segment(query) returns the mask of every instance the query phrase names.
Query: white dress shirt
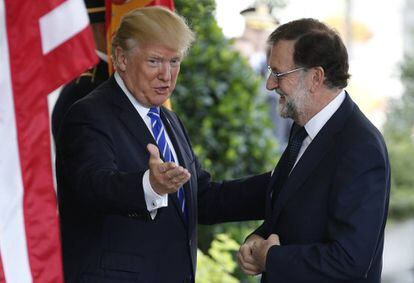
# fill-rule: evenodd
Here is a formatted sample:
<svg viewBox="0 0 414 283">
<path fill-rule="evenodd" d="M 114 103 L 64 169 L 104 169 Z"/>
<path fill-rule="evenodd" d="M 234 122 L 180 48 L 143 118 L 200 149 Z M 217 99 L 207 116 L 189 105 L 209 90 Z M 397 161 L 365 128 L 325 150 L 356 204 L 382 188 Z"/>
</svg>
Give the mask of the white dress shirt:
<svg viewBox="0 0 414 283">
<path fill-rule="evenodd" d="M 157 209 L 168 206 L 168 194 L 160 195 L 155 192 L 152 187 L 149 180 L 149 168 L 143 175 L 142 183 L 147 209 L 150 213 L 152 219 L 154 219 L 157 213 Z M 150 133 L 153 135 L 150 118 L 147 115 L 150 109 L 140 104 L 134 96 L 130 93 L 119 74 L 116 71 L 114 75 L 115 80 L 120 87 L 128 98 L 141 117 L 145 123 Z M 168 143 L 176 164 L 178 164 L 178 159 L 175 151 L 171 141 L 168 135 L 167 131 L 164 131 L 167 143 Z"/>
</svg>

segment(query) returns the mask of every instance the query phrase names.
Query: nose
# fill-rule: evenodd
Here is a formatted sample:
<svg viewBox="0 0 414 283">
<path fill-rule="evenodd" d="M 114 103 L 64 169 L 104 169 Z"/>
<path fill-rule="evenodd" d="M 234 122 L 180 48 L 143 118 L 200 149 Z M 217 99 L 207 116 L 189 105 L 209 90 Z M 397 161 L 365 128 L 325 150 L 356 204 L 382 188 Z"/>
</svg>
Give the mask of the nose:
<svg viewBox="0 0 414 283">
<path fill-rule="evenodd" d="M 277 88 L 278 86 L 278 80 L 273 78 L 270 74 L 267 79 L 266 86 L 267 89 L 269 90 L 273 90 Z"/>
<path fill-rule="evenodd" d="M 163 63 L 159 68 L 158 77 L 158 78 L 163 81 L 169 81 L 171 78 L 171 68 L 170 64 Z"/>
</svg>

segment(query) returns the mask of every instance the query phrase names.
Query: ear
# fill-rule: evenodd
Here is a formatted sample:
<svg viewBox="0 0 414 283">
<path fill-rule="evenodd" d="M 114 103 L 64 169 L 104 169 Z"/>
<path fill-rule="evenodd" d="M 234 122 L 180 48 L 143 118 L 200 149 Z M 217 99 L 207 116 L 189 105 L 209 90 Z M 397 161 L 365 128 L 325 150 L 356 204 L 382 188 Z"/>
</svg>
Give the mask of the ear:
<svg viewBox="0 0 414 283">
<path fill-rule="evenodd" d="M 310 91 L 313 92 L 314 92 L 322 86 L 323 86 L 324 80 L 325 78 L 324 69 L 320 66 L 316 67 L 314 67 L 310 70 L 311 74 L 310 81 L 311 79 L 311 84 Z"/>
<path fill-rule="evenodd" d="M 117 71 L 121 71 L 122 72 L 126 71 L 127 62 L 127 60 L 128 62 L 126 53 L 121 47 L 117 46 L 115 50 L 115 56 L 116 64 L 115 64 Z"/>
</svg>

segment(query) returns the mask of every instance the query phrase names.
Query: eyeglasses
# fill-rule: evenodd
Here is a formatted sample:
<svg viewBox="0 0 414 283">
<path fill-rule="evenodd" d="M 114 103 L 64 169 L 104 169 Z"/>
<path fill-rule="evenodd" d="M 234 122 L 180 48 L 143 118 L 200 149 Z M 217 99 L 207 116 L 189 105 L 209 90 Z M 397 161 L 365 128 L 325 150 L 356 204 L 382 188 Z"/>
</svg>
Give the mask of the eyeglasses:
<svg viewBox="0 0 414 283">
<path fill-rule="evenodd" d="M 270 66 L 268 66 L 268 70 L 273 79 L 273 80 L 277 82 L 282 77 L 297 71 L 305 69 L 305 67 L 301 67 L 297 68 L 284 72 L 279 73 L 272 70 Z"/>
</svg>

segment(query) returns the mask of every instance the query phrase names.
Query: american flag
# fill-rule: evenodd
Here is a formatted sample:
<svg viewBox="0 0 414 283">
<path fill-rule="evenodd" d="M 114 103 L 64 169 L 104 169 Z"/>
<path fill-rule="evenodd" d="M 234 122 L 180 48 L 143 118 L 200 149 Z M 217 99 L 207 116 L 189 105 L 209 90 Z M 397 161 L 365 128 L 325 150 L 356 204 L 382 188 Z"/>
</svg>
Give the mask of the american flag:
<svg viewBox="0 0 414 283">
<path fill-rule="evenodd" d="M 83 0 L 46 0 L 38 1 L 16 0 L 0 0 L 0 191 L 0 282 L 15 283 L 33 282 L 38 283 L 56 283 L 63 282 L 59 229 L 55 191 L 53 185 L 48 108 L 47 103 L 47 95 L 63 84 L 74 78 L 97 62 L 92 34 Z"/>
</svg>

